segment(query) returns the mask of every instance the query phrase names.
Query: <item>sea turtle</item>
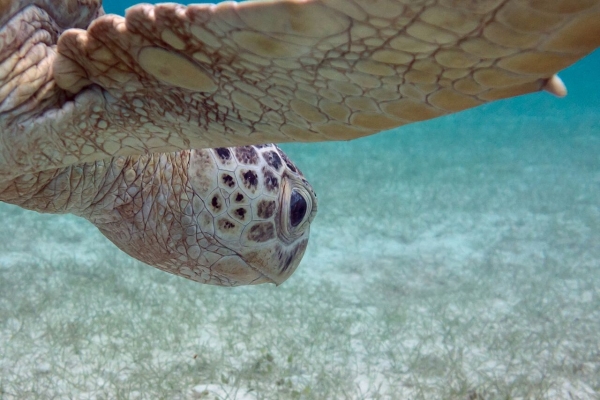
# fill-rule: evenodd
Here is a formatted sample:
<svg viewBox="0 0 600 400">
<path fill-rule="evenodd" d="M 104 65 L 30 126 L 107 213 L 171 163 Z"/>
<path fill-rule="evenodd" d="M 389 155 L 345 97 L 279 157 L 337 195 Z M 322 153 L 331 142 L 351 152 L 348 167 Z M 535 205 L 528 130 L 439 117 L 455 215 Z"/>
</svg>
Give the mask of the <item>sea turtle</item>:
<svg viewBox="0 0 600 400">
<path fill-rule="evenodd" d="M 230 285 L 282 282 L 294 272 L 306 248 L 310 224 L 316 213 L 316 197 L 308 182 L 281 150 L 268 142 L 348 140 L 417 121 L 434 118 L 496 100 L 544 89 L 563 96 L 566 88 L 554 74 L 600 46 L 600 0 L 284 0 L 192 5 L 136 5 L 124 17 L 104 14 L 99 0 L 0 0 L 0 200 L 34 210 L 52 213 L 72 213 L 88 219 L 123 251 L 157 268 L 204 283 Z"/>
</svg>

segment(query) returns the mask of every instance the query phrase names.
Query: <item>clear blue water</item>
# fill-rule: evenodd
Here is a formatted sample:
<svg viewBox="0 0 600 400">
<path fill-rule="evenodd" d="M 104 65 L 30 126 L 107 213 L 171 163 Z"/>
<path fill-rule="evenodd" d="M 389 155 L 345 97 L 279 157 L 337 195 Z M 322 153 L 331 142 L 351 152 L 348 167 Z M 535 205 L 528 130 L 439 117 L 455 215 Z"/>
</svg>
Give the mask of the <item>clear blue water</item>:
<svg viewBox="0 0 600 400">
<path fill-rule="evenodd" d="M 90 225 L 74 217 L 41 215 L 0 204 L 0 218 L 5 226 L 0 247 L 0 398 L 57 398 L 388 399 L 600 399 L 600 100 L 599 51 L 561 73 L 570 93 L 564 100 L 540 93 L 499 102 L 351 142 L 282 145 L 288 154 L 304 172 L 319 195 L 319 210 L 305 259 L 293 277 L 280 287 L 221 288 L 204 286 L 156 271 L 121 254 Z M 106 2 L 106 11 L 120 13 L 132 2 Z"/>
</svg>

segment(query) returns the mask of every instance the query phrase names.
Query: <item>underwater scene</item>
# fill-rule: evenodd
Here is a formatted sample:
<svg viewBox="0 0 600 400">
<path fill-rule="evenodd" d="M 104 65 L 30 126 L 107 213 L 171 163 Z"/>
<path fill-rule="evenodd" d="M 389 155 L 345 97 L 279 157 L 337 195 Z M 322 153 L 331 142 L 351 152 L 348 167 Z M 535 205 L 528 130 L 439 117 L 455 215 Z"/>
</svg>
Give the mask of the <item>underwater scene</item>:
<svg viewBox="0 0 600 400">
<path fill-rule="evenodd" d="M 0 399 L 459 399 L 463 400 L 520 399 L 600 399 L 600 89 L 600 52 L 596 52 L 559 74 L 570 92 L 564 99 L 543 92 L 522 96 L 348 142 L 280 145 L 314 187 L 320 201 L 306 253 L 296 272 L 284 284 L 228 288 L 201 284 L 154 269 L 123 253 L 86 220 L 70 215 L 43 215 L 0 202 Z M 103 4 L 107 12 L 122 14 L 134 2 L 110 1 Z"/>
</svg>

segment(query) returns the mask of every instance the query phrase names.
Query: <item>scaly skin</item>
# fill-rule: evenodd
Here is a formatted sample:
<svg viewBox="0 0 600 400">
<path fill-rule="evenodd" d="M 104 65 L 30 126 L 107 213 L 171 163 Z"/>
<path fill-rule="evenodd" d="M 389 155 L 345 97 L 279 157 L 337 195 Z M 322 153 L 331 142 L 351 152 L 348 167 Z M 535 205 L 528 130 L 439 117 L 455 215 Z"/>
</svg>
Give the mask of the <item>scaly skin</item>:
<svg viewBox="0 0 600 400">
<path fill-rule="evenodd" d="M 220 210 L 209 211 L 216 193 L 230 209 L 235 199 L 227 188 L 217 189 L 221 175 L 215 150 L 186 150 L 273 142 L 353 139 L 420 120 L 430 119 L 499 99 L 545 89 L 557 95 L 565 95 L 565 88 L 554 74 L 600 46 L 600 0 L 283 0 L 212 5 L 139 5 L 129 9 L 125 18 L 103 13 L 94 0 L 0 1 L 0 199 L 41 211 L 77 213 L 96 223 L 105 234 L 127 252 L 162 269 L 209 283 L 234 284 L 283 281 L 299 261 L 316 207 L 313 191 L 290 162 L 276 172 L 278 208 L 275 215 L 256 225 L 221 219 Z M 259 180 L 254 195 L 270 196 L 265 185 L 274 172 L 258 149 L 250 147 L 229 152 L 256 152 L 259 162 L 238 166 L 232 179 L 238 189 L 247 185 L 245 173 L 252 169 Z M 308 207 L 297 227 L 290 223 L 298 209 L 298 194 Z M 228 262 L 212 261 L 207 254 L 218 254 Z M 208 191 L 197 179 L 214 184 Z M 231 158 L 242 165 L 247 157 Z M 249 205 L 256 216 L 258 204 Z"/>
</svg>

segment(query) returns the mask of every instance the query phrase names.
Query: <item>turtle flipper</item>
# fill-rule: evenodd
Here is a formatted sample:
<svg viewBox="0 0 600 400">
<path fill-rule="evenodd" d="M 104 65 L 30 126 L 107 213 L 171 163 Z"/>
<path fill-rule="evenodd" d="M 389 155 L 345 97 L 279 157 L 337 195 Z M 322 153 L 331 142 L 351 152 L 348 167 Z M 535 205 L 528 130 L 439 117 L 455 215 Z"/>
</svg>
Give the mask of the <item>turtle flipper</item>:
<svg viewBox="0 0 600 400">
<path fill-rule="evenodd" d="M 68 157 L 63 161 L 53 155 L 53 166 L 98 159 L 115 155 L 272 142 L 352 139 L 420 120 L 430 119 L 499 99 L 545 89 L 560 95 L 562 91 L 553 75 L 600 46 L 600 0 L 439 0 L 435 2 L 400 0 L 281 0 L 210 5 L 139 5 L 129 9 L 125 18 L 113 15 L 101 16 L 85 30 L 72 29 L 65 32 L 58 42 L 54 73 L 57 85 L 73 94 L 73 103 L 66 113 L 71 125 L 59 139 L 68 146 Z M 65 129 L 64 123 L 53 122 L 52 131 Z"/>
</svg>

